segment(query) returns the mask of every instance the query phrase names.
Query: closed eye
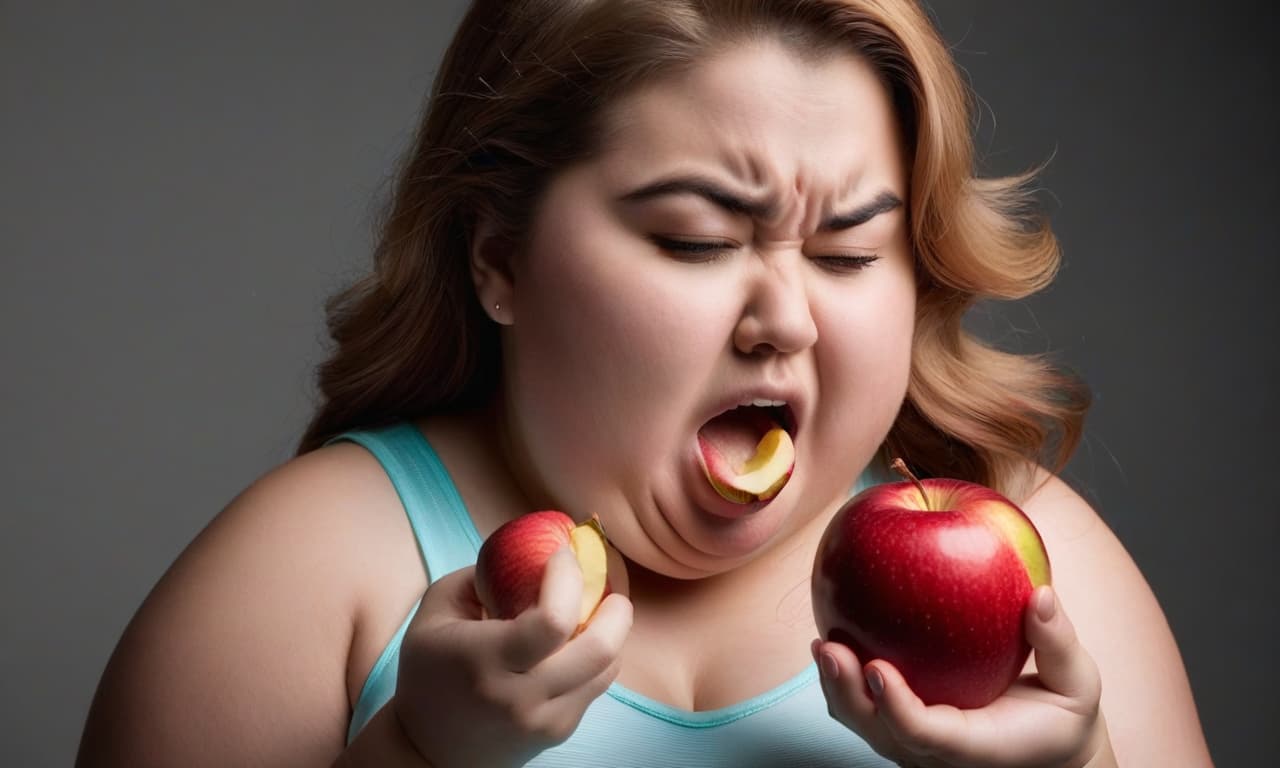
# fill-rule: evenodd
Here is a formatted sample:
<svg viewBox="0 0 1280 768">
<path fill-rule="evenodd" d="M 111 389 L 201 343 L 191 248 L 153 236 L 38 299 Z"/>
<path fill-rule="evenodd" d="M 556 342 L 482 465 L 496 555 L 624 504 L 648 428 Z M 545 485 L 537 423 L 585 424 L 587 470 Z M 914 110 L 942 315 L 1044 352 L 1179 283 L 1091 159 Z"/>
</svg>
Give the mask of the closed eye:
<svg viewBox="0 0 1280 768">
<path fill-rule="evenodd" d="M 880 259 L 879 255 L 872 254 L 868 255 L 834 255 L 812 257 L 814 261 L 824 270 L 836 274 L 847 274 L 865 269 Z"/>
<path fill-rule="evenodd" d="M 649 238 L 653 243 L 679 260 L 695 263 L 704 263 L 719 260 L 728 256 L 729 252 L 740 247 L 736 242 L 719 240 L 688 240 L 654 235 Z M 867 255 L 832 255 L 811 257 L 823 270 L 833 274 L 847 274 L 863 270 L 879 260 L 880 256 L 873 254 Z"/>
<path fill-rule="evenodd" d="M 736 243 L 726 241 L 708 240 L 687 240 L 670 238 L 654 235 L 649 238 L 655 245 L 671 254 L 678 259 L 693 262 L 707 262 L 716 260 L 727 256 L 728 252 L 738 247 Z"/>
</svg>

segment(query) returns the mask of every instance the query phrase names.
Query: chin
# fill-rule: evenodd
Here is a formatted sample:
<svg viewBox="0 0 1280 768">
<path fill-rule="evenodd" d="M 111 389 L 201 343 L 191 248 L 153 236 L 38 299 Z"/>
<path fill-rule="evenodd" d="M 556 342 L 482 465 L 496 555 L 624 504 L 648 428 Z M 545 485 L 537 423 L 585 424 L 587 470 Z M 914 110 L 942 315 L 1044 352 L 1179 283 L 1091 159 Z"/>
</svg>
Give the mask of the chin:
<svg viewBox="0 0 1280 768">
<path fill-rule="evenodd" d="M 673 503 L 659 504 L 654 513 L 661 522 L 663 536 L 650 536 L 668 558 L 676 561 L 698 575 L 703 576 L 726 572 L 754 558 L 771 547 L 785 532 L 795 513 L 794 499 L 798 497 L 798 488 L 789 488 L 766 504 L 754 505 L 750 511 L 734 516 L 724 515 L 724 500 L 719 498 L 701 478 L 694 478 L 681 493 L 673 495 Z"/>
</svg>

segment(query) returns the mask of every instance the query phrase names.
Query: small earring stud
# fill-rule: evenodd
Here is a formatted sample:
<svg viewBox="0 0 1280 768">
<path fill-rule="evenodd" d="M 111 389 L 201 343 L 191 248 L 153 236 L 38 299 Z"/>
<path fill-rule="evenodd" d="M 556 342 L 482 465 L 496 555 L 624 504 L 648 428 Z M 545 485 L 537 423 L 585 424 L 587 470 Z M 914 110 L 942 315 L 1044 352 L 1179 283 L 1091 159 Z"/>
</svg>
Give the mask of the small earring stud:
<svg viewBox="0 0 1280 768">
<path fill-rule="evenodd" d="M 495 303 L 494 306 L 494 310 L 496 311 L 500 311 L 501 307 L 500 303 Z"/>
</svg>

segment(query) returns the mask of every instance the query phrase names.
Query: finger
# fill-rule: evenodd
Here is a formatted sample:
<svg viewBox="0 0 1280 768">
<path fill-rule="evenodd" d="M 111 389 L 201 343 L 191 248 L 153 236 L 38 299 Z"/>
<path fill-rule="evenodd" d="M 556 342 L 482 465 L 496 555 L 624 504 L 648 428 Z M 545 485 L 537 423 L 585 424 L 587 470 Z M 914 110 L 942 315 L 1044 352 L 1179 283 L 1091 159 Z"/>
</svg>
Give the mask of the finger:
<svg viewBox="0 0 1280 768">
<path fill-rule="evenodd" d="M 503 666 L 510 671 L 521 672 L 528 671 L 567 642 L 577 628 L 583 587 L 581 569 L 567 545 L 556 551 L 547 562 L 541 586 L 538 603 L 522 613 L 513 620 L 500 650 Z"/>
<path fill-rule="evenodd" d="M 607 691 L 616 679 L 621 669 L 621 659 L 615 659 L 612 663 L 575 687 L 548 701 L 549 705 L 555 710 L 570 716 L 580 717 L 593 702 Z"/>
<path fill-rule="evenodd" d="M 912 690 L 895 666 L 881 659 L 868 664 L 864 671 L 869 687 L 875 697 L 879 719 L 892 737 L 905 751 L 919 757 L 932 756 L 946 757 L 964 752 L 964 741 L 967 731 L 964 712 L 949 705 L 927 706 Z"/>
<path fill-rule="evenodd" d="M 1073 699 L 1082 700 L 1092 705 L 1097 703 L 1101 685 L 1096 665 L 1079 642 L 1073 625 L 1062 608 L 1054 590 L 1048 586 L 1042 586 L 1033 593 L 1026 614 L 1025 628 L 1028 641 L 1034 650 L 1036 666 L 1041 683 L 1050 690 Z"/>
<path fill-rule="evenodd" d="M 574 729 L 590 705 L 604 694 L 615 681 L 621 669 L 621 657 L 615 657 L 612 661 L 594 675 L 558 696 L 547 700 L 542 706 L 554 722 L 571 723 Z"/>
<path fill-rule="evenodd" d="M 587 709 L 612 685 L 620 670 L 620 660 L 615 659 L 612 663 L 589 679 L 558 697 L 541 700 L 531 706 L 524 716 L 527 730 L 544 741 L 548 746 L 561 743 L 569 738 L 576 729 Z"/>
<path fill-rule="evenodd" d="M 866 728 L 875 720 L 876 704 L 872 698 L 863 677 L 862 666 L 854 652 L 847 646 L 841 643 L 816 640 L 810 646 L 819 669 L 820 681 L 832 717 L 866 736 Z"/>
<path fill-rule="evenodd" d="M 564 691 L 554 699 L 572 708 L 584 710 L 595 698 L 604 693 L 617 677 L 621 667 L 621 645 L 618 652 L 612 655 L 604 665 L 593 675 L 582 680 L 576 685 Z M 625 623 L 625 630 L 629 630 L 631 609 L 629 601 L 621 597 L 610 599 L 617 601 L 607 607 L 603 603 L 601 609 L 610 615 L 609 621 L 617 625 L 608 632 L 616 632 Z"/>
<path fill-rule="evenodd" d="M 443 620 L 455 620 L 459 619 L 478 620 L 482 618 L 483 610 L 475 591 L 474 582 L 475 566 L 468 566 L 449 573 L 432 582 L 423 597 L 419 613 L 430 619 Z"/>
<path fill-rule="evenodd" d="M 632 605 L 626 597 L 615 594 L 609 596 L 601 603 L 586 629 L 534 668 L 531 673 L 537 676 L 548 699 L 563 696 L 590 683 L 617 662 L 620 657 L 632 624 Z"/>
</svg>

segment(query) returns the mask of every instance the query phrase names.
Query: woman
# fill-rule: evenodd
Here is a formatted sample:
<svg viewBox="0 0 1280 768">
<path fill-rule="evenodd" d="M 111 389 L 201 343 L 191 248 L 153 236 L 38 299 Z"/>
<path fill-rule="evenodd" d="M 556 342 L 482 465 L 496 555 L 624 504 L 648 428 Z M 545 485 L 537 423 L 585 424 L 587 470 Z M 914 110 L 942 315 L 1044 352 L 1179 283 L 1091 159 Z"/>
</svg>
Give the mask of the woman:
<svg viewBox="0 0 1280 768">
<path fill-rule="evenodd" d="M 423 126 L 401 177 L 371 275 L 331 304 L 334 355 L 321 370 L 322 402 L 294 460 L 264 476 L 231 504 L 179 559 L 139 611 L 105 673 L 82 743 L 80 765 L 791 765 L 1138 766 L 1210 763 L 1183 668 L 1159 607 L 1129 557 L 1087 504 L 1055 477 L 1079 437 L 1087 396 L 1043 362 L 988 350 L 962 332 L 961 316 L 978 297 L 1020 298 L 1048 284 L 1058 263 L 1053 234 L 1029 214 L 1023 179 L 973 179 L 966 92 L 925 13 L 906 0 L 480 2 L 470 10 L 445 58 Z M 817 640 L 806 588 L 819 535 L 849 492 L 883 480 L 888 457 L 903 455 L 918 473 L 984 482 L 1016 500 L 1039 526 L 1054 564 L 1054 585 L 1033 595 L 1025 623 L 1034 658 L 1010 692 L 978 711 L 924 706 L 890 664 Z M 505 521 L 541 507 L 599 516 L 630 577 L 575 636 L 580 575 L 563 553 L 552 560 L 538 605 L 511 622 L 485 619 L 475 599 L 473 560 L 480 541 Z M 758 439 L 762 424 L 784 427 L 798 455 L 790 481 L 769 503 L 737 504 L 716 494 L 698 460 L 700 439 L 738 453 Z"/>
</svg>

